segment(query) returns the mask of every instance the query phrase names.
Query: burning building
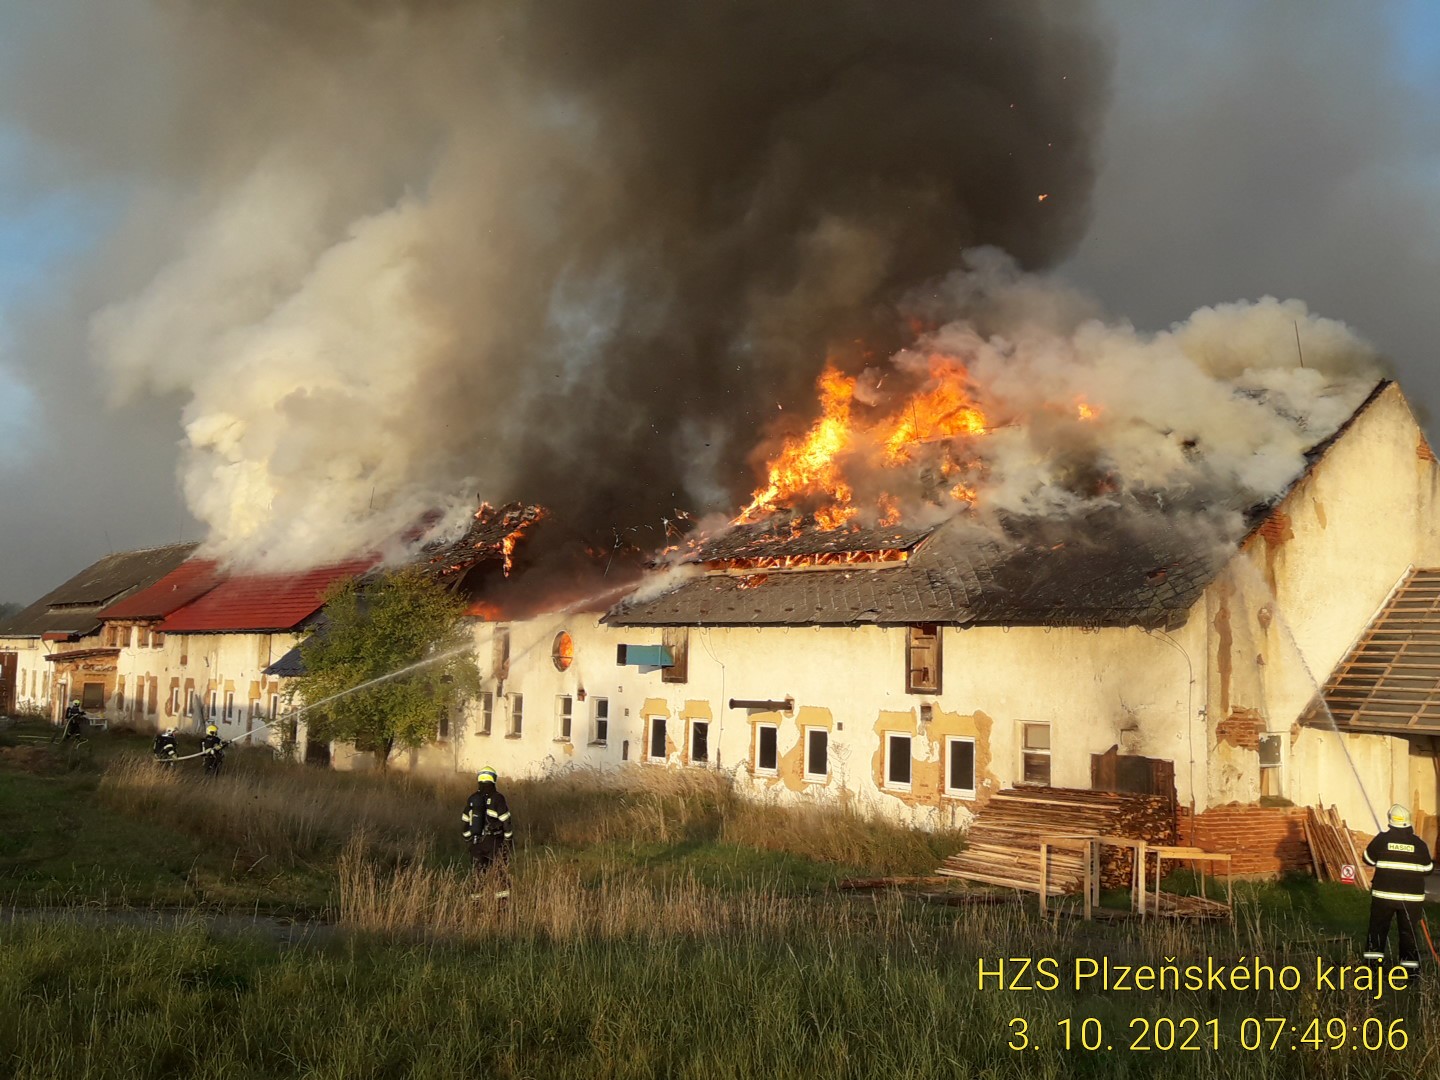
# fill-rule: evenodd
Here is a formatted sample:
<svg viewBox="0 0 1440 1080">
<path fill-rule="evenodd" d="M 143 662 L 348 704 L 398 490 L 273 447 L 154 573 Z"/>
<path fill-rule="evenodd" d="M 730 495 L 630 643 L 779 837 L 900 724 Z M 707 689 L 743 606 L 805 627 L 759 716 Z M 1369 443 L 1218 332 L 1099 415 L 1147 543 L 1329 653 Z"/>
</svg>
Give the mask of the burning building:
<svg viewBox="0 0 1440 1080">
<path fill-rule="evenodd" d="M 1305 446 L 1289 483 L 1263 501 L 1244 488 L 1114 499 L 1065 515 L 1008 513 L 989 523 L 965 512 L 911 525 L 748 510 L 726 532 L 692 544 L 671 576 L 604 612 L 580 609 L 476 627 L 487 690 L 444 747 L 416 752 L 409 763 L 530 773 L 570 766 L 724 769 L 755 795 L 792 801 L 844 799 L 914 824 L 964 824 L 996 791 L 1018 785 L 1121 788 L 1171 795 L 1202 843 L 1221 806 L 1334 804 L 1358 829 L 1371 826 L 1370 807 L 1406 801 L 1431 833 L 1437 806 L 1435 739 L 1440 729 L 1425 695 L 1402 696 L 1408 656 L 1438 628 L 1415 600 L 1440 566 L 1440 479 L 1433 454 L 1397 384 L 1382 380 L 1352 399 L 1342 422 Z M 1284 812 L 1255 810 L 1256 870 L 1280 867 L 1287 835 L 1300 829 Z M 1389 690 L 1361 680 L 1383 646 Z"/>
</svg>

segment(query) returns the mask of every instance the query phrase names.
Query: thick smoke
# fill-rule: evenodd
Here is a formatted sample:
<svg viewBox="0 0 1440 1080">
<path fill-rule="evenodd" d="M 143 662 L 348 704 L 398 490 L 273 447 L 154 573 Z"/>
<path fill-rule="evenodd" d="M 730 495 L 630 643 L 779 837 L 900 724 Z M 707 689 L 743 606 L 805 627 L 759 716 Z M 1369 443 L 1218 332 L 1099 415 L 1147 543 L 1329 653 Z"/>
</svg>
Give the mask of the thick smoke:
<svg viewBox="0 0 1440 1080">
<path fill-rule="evenodd" d="M 758 2 L 363 0 L 75 3 L 88 45 L 55 71 L 55 51 L 24 73 L 22 111 L 39 135 L 69 148 L 83 167 L 117 170 L 145 187 L 107 259 L 116 292 L 92 325 L 93 351 L 121 397 L 175 393 L 185 398 L 182 485 L 215 550 L 243 561 L 297 565 L 373 544 L 436 504 L 517 498 L 551 503 L 584 532 L 726 501 L 747 487 L 746 453 L 777 405 L 802 405 L 825 352 L 895 347 L 896 302 L 919 283 L 945 273 L 967 245 L 997 244 L 1031 267 L 1065 256 L 1083 231 L 1094 168 L 1091 149 L 1104 96 L 1104 55 L 1077 0 Z M 45 97 L 56 78 L 66 80 L 63 101 Z M 74 85 L 95 86 L 95 98 L 77 103 Z"/>
<path fill-rule="evenodd" d="M 1304 471 L 1306 451 L 1336 431 L 1384 374 L 1375 351 L 1341 322 L 1315 315 L 1301 301 L 1270 298 L 1205 307 L 1162 332 L 1146 332 L 1104 314 L 1093 300 L 1054 278 L 1024 273 L 1001 252 L 969 252 L 964 268 L 916 302 L 918 314 L 938 327 L 856 380 L 856 432 L 842 453 L 841 467 L 859 508 L 871 518 L 900 498 L 907 521 L 973 508 L 985 517 L 1067 517 L 1117 505 L 1166 517 L 1181 512 L 1207 515 L 1223 536 L 1237 513 L 1282 493 Z M 925 407 L 938 388 L 951 387 L 985 416 L 983 433 L 938 439 L 946 418 Z M 915 442 L 900 463 L 886 456 L 884 440 L 897 420 L 913 422 Z M 958 482 L 965 493 L 961 508 L 948 491 Z"/>
</svg>

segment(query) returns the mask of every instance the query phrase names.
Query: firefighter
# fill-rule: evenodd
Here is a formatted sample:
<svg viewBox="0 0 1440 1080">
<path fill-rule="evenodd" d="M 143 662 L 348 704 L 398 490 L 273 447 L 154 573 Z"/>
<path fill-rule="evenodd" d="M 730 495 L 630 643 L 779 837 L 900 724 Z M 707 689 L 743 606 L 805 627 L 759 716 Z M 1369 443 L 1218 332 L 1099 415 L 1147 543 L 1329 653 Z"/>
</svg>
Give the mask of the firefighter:
<svg viewBox="0 0 1440 1080">
<path fill-rule="evenodd" d="M 69 706 L 64 716 L 64 728 L 62 738 L 62 742 L 69 739 L 80 738 L 82 731 L 82 724 L 86 718 L 86 714 L 79 700 L 74 700 Z"/>
<path fill-rule="evenodd" d="M 494 898 L 503 905 L 509 898 L 508 863 L 513 840 L 513 829 L 510 811 L 505 797 L 496 790 L 497 774 L 493 768 L 486 767 L 477 774 L 477 790 L 470 795 L 462 816 L 463 836 L 469 845 L 473 868 L 477 879 L 484 877 L 494 867 L 499 873 Z M 481 898 L 478 892 L 474 898 Z"/>
<path fill-rule="evenodd" d="M 1374 869 L 1371 887 L 1372 902 L 1369 928 L 1364 958 L 1378 966 L 1384 961 L 1391 919 L 1398 921 L 1400 964 L 1414 977 L 1419 971 L 1419 955 L 1416 939 L 1416 925 L 1423 916 L 1422 905 L 1425 898 L 1425 875 L 1434 868 L 1426 843 L 1414 833 L 1408 808 L 1397 804 L 1388 811 L 1388 828 L 1373 839 L 1364 852 L 1364 861 Z"/>
<path fill-rule="evenodd" d="M 204 757 L 204 772 L 207 777 L 217 777 L 223 765 L 225 748 L 230 744 L 221 739 L 216 725 L 211 724 L 206 727 L 206 732 L 201 744 L 201 752 Z"/>
<path fill-rule="evenodd" d="M 173 768 L 178 751 L 175 729 L 171 727 L 164 730 L 157 734 L 153 746 L 153 753 L 156 760 L 163 766 Z"/>
</svg>

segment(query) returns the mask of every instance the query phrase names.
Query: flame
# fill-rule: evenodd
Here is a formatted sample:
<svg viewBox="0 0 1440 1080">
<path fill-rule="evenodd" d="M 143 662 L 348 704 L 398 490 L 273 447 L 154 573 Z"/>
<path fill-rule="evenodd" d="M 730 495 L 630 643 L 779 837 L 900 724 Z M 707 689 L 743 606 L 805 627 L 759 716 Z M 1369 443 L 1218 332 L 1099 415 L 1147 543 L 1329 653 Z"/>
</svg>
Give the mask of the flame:
<svg viewBox="0 0 1440 1080">
<path fill-rule="evenodd" d="M 990 420 L 975 399 L 969 374 L 962 363 L 951 357 L 935 355 L 928 358 L 923 386 L 905 399 L 887 406 L 856 405 L 856 380 L 828 364 L 818 380 L 820 416 L 803 436 L 788 438 L 767 468 L 766 483 L 754 492 L 751 501 L 735 519 L 735 524 L 750 524 L 776 510 L 800 501 L 825 503 L 813 514 L 816 525 L 828 531 L 854 525 L 864 510 L 873 509 L 873 519 L 883 527 L 893 527 L 901 521 L 899 499 L 887 493 L 880 494 L 872 509 L 856 505 L 853 485 L 845 478 L 845 464 L 851 460 L 867 466 L 894 469 L 910 464 L 920 446 L 982 436 L 991 430 Z M 975 490 L 961 482 L 948 487 L 949 497 L 968 503 L 975 502 Z M 939 466 L 945 479 L 962 469 L 947 449 Z"/>
<path fill-rule="evenodd" d="M 497 606 L 488 602 L 476 600 L 466 610 L 467 615 L 480 618 L 484 621 L 491 622 L 504 621 L 501 609 Z"/>
<path fill-rule="evenodd" d="M 1077 401 L 1077 416 L 1079 420 L 1084 421 L 1094 420 L 1098 413 L 1097 408 L 1081 399 Z"/>
<path fill-rule="evenodd" d="M 763 516 L 788 499 L 808 491 L 819 490 L 831 493 L 838 507 L 850 503 L 851 491 L 841 478 L 836 458 L 849 444 L 851 436 L 851 409 L 856 381 L 828 365 L 819 380 L 821 399 L 821 416 L 804 437 L 787 440 L 776 460 L 769 466 L 767 484 L 756 492 L 751 502 L 736 519 L 736 524 L 748 524 Z"/>
</svg>

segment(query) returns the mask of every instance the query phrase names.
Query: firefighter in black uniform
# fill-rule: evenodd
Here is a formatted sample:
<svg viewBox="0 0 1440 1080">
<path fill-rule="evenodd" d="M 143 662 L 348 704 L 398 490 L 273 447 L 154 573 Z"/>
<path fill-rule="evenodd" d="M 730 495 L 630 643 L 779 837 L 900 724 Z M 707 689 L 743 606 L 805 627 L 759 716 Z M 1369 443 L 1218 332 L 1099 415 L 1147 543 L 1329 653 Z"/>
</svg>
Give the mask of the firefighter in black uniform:
<svg viewBox="0 0 1440 1080">
<path fill-rule="evenodd" d="M 71 703 L 64 716 L 64 729 L 61 741 L 81 737 L 82 723 L 87 716 L 80 702 L 76 700 Z"/>
<path fill-rule="evenodd" d="M 1408 809 L 1398 804 L 1391 807 L 1388 813 L 1389 828 L 1377 835 L 1366 848 L 1363 856 L 1366 863 L 1375 868 L 1371 884 L 1372 907 L 1364 958 L 1377 966 L 1384 961 L 1391 919 L 1398 921 L 1400 964 L 1413 976 L 1419 971 L 1419 955 L 1416 939 L 1416 925 L 1423 917 L 1422 906 L 1425 896 L 1424 876 L 1434 868 L 1428 846 L 1414 833 Z"/>
<path fill-rule="evenodd" d="M 164 767 L 173 768 L 178 754 L 178 748 L 174 728 L 168 728 L 156 735 L 153 746 L 153 753 L 156 760 Z"/>
<path fill-rule="evenodd" d="M 204 772 L 206 777 L 218 777 L 223 764 L 225 748 L 229 744 L 220 738 L 216 724 L 207 725 L 206 732 L 201 744 L 201 752 L 204 756 Z"/>
<path fill-rule="evenodd" d="M 509 898 L 508 863 L 513 840 L 513 828 L 510 811 L 505 797 L 496 790 L 497 775 L 494 769 L 486 767 L 477 774 L 477 790 L 469 798 L 462 818 L 464 839 L 468 842 L 473 866 L 477 879 L 487 874 L 494 865 L 499 871 L 495 899 L 502 904 Z"/>
</svg>

